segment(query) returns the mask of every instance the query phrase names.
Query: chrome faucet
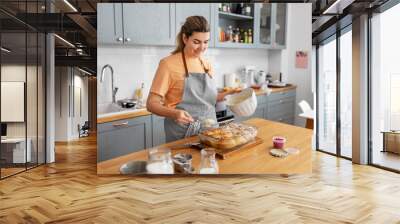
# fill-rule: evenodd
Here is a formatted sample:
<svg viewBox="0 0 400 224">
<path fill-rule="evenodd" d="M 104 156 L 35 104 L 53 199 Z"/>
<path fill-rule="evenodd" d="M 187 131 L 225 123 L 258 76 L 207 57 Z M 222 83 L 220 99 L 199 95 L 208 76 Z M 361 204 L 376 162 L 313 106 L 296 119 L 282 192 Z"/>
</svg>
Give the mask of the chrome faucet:
<svg viewBox="0 0 400 224">
<path fill-rule="evenodd" d="M 100 82 L 102 82 L 104 81 L 105 69 L 108 67 L 110 69 L 111 73 L 111 80 L 112 96 L 112 103 L 116 103 L 116 94 L 118 90 L 118 87 L 114 87 L 114 72 L 112 67 L 110 66 L 112 65 L 107 64 L 102 67 L 101 72 Z"/>
</svg>

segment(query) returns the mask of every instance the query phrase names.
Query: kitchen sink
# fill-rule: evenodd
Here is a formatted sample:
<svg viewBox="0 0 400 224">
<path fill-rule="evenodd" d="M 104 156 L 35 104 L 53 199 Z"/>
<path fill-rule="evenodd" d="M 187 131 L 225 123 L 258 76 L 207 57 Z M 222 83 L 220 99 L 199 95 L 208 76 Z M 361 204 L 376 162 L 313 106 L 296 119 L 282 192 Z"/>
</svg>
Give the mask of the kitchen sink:
<svg viewBox="0 0 400 224">
<path fill-rule="evenodd" d="M 110 113 L 123 111 L 124 109 L 118 105 L 113 103 L 108 103 L 106 104 L 99 104 L 97 108 L 97 113 L 100 114 L 105 114 Z"/>
<path fill-rule="evenodd" d="M 108 103 L 104 104 L 98 104 L 97 109 L 97 117 L 100 118 L 111 116 L 119 114 L 127 113 L 137 111 L 146 110 L 145 108 L 141 109 L 133 108 L 123 108 L 117 104 L 111 103 Z"/>
</svg>

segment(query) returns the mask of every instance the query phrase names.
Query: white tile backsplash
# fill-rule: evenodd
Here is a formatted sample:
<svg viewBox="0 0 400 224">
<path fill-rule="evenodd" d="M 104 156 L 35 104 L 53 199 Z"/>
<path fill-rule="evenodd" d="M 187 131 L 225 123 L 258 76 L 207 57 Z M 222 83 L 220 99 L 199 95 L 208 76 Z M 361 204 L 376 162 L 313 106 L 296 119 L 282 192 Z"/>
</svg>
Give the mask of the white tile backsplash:
<svg viewBox="0 0 400 224">
<path fill-rule="evenodd" d="M 146 98 L 160 60 L 169 55 L 174 48 L 170 47 L 138 46 L 103 46 L 99 45 L 97 49 L 98 59 L 97 57 L 98 67 L 98 104 L 102 103 L 111 102 L 111 82 L 109 69 L 106 72 L 105 83 L 100 83 L 101 68 L 106 64 L 110 64 L 114 70 L 114 80 L 115 86 L 119 88 L 116 99 L 133 98 L 135 89 L 140 87 L 141 83 L 145 83 L 145 96 Z M 216 77 L 217 77 L 217 87 L 223 87 L 223 75 L 227 73 L 238 72 L 246 65 L 252 65 L 256 66 L 257 70 L 261 70 L 268 71 L 268 50 L 264 49 L 219 49 L 211 48 L 207 50 L 205 57 L 213 64 Z"/>
</svg>

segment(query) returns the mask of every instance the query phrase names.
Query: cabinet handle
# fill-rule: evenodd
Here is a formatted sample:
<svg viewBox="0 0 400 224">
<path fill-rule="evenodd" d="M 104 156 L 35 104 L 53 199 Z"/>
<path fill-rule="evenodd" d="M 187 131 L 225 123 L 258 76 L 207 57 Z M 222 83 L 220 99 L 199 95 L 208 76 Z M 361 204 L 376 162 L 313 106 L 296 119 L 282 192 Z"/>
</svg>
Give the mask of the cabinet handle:
<svg viewBox="0 0 400 224">
<path fill-rule="evenodd" d="M 282 121 L 284 119 L 280 118 L 279 121 Z"/>
<path fill-rule="evenodd" d="M 280 100 L 279 103 L 283 103 L 283 100 Z"/>
<path fill-rule="evenodd" d="M 130 42 L 131 40 L 131 38 L 127 37 L 126 39 L 125 37 L 125 42 Z"/>
<path fill-rule="evenodd" d="M 122 37 L 118 37 L 116 40 L 119 42 L 122 42 L 123 40 L 123 38 Z"/>
<path fill-rule="evenodd" d="M 127 122 L 113 124 L 114 127 L 124 127 L 128 126 L 128 121 L 125 121 Z"/>
</svg>

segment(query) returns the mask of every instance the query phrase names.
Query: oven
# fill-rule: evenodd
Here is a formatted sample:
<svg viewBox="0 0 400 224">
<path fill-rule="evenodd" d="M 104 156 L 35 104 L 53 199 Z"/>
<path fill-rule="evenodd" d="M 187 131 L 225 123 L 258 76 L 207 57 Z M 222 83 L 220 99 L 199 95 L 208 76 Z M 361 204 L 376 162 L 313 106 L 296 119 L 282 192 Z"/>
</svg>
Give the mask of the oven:
<svg viewBox="0 0 400 224">
<path fill-rule="evenodd" d="M 220 126 L 222 126 L 223 125 L 231 122 L 234 121 L 234 115 L 228 115 L 228 114 L 227 110 L 223 110 L 221 111 L 217 111 L 216 114 L 217 121 Z"/>
</svg>

